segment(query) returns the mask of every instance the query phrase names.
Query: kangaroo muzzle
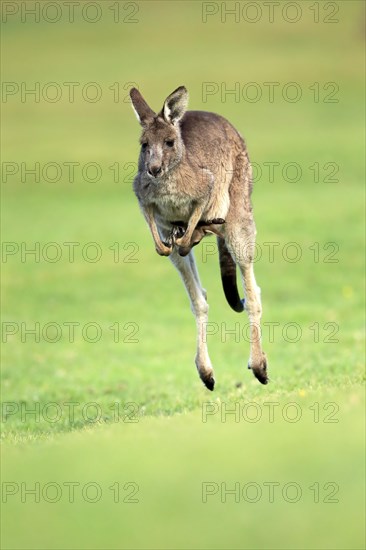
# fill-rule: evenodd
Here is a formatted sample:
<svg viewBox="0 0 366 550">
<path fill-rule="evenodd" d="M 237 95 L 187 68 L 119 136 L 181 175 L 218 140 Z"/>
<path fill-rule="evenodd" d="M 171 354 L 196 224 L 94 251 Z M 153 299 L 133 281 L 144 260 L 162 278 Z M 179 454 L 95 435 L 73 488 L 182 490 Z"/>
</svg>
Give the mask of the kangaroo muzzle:
<svg viewBox="0 0 366 550">
<path fill-rule="evenodd" d="M 158 177 L 162 172 L 162 150 L 159 148 L 155 148 L 155 146 L 151 152 L 150 158 L 148 162 L 147 169 L 148 174 L 153 177 Z"/>
</svg>

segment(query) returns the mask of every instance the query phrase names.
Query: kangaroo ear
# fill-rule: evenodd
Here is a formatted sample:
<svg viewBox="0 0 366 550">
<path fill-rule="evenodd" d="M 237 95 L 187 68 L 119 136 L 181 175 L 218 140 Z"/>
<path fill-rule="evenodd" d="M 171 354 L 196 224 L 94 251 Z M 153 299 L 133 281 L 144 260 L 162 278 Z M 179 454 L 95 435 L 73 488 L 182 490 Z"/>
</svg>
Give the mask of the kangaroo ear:
<svg viewBox="0 0 366 550">
<path fill-rule="evenodd" d="M 162 111 L 162 115 L 165 121 L 169 122 L 173 124 L 177 123 L 183 116 L 187 108 L 188 104 L 188 91 L 184 86 L 180 86 L 168 96 L 164 103 Z"/>
<path fill-rule="evenodd" d="M 135 88 L 130 89 L 130 97 L 132 102 L 132 106 L 136 115 L 138 120 L 143 127 L 147 126 L 153 119 L 157 115 L 148 105 L 142 96 L 140 92 Z"/>
</svg>

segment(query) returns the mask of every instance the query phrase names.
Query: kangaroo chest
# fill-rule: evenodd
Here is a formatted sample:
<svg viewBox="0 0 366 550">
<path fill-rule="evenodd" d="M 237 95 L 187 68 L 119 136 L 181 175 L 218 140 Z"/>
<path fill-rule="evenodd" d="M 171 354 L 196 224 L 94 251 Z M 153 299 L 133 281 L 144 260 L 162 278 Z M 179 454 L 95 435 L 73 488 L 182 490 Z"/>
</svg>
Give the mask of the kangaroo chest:
<svg viewBox="0 0 366 550">
<path fill-rule="evenodd" d="M 154 209 L 158 218 L 168 221 L 181 220 L 187 222 L 191 216 L 194 209 L 202 199 L 199 195 L 198 189 L 191 185 L 185 183 L 185 181 L 179 182 L 172 178 L 155 183 L 144 181 L 143 185 L 139 187 L 139 198 L 145 206 L 150 205 L 154 206 Z"/>
<path fill-rule="evenodd" d="M 178 193 L 173 195 L 171 194 L 158 193 L 160 194 L 154 198 L 153 202 L 157 216 L 163 220 L 169 221 L 180 220 L 188 222 L 195 205 L 195 201 L 192 197 Z"/>
</svg>

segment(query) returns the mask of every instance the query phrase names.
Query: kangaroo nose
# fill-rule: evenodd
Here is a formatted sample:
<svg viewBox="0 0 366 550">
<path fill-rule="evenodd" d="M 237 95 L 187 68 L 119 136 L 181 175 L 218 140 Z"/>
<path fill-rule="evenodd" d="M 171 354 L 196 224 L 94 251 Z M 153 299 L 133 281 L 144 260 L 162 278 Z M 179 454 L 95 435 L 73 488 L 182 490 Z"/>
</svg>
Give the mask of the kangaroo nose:
<svg viewBox="0 0 366 550">
<path fill-rule="evenodd" d="M 160 174 L 162 170 L 161 166 L 151 166 L 148 171 L 149 171 L 150 174 L 155 177 L 159 175 Z"/>
</svg>

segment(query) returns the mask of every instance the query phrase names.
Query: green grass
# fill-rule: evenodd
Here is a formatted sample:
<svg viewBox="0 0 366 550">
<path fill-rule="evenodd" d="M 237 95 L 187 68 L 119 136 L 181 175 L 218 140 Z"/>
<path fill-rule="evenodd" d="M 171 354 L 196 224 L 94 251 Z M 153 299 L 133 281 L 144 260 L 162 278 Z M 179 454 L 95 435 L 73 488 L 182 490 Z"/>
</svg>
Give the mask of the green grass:
<svg viewBox="0 0 366 550">
<path fill-rule="evenodd" d="M 141 2 L 138 24 L 113 24 L 104 11 L 102 22 L 90 25 L 77 18 L 74 24 L 21 23 L 15 19 L 3 26 L 3 80 L 29 83 L 99 82 L 103 93 L 100 102 L 88 103 L 76 92 L 75 103 L 68 103 L 65 90 L 59 103 L 21 101 L 17 95 L 2 104 L 2 161 L 28 164 L 54 162 L 64 166 L 60 182 L 21 180 L 19 173 L 2 181 L 2 240 L 17 245 L 19 252 L 2 259 L 2 488 L 19 490 L 3 499 L 2 548 L 130 548 L 360 549 L 364 547 L 364 473 L 362 468 L 364 452 L 364 169 L 362 49 L 362 2 L 339 2 L 339 24 L 312 23 L 308 3 L 303 2 L 303 18 L 295 25 L 277 19 L 274 24 L 221 23 L 217 17 L 202 24 L 200 2 Z M 166 95 L 181 83 L 189 87 L 191 108 L 211 110 L 226 116 L 246 138 L 251 160 L 263 168 L 252 193 L 261 255 L 254 266 L 263 301 L 263 345 L 269 360 L 270 385 L 261 387 L 246 368 L 250 347 L 245 335 L 247 317 L 231 312 L 223 297 L 214 240 L 207 239 L 194 250 L 210 305 L 209 348 L 217 383 L 213 395 L 200 384 L 194 364 L 195 324 L 182 283 L 167 259 L 158 257 L 131 188 L 131 164 L 137 160 L 139 128 L 129 104 L 123 101 L 131 82 L 137 83 L 152 107 L 159 109 Z M 202 100 L 204 82 L 225 83 L 228 89 L 250 82 L 260 83 L 264 96 L 258 103 L 220 99 L 220 93 Z M 263 494 L 256 503 L 230 496 L 222 503 L 220 490 L 202 503 L 202 483 L 227 484 L 227 488 L 256 482 Z M 57 483 L 64 489 L 58 503 L 27 496 L 22 503 L 22 482 L 30 486 Z M 97 483 L 103 493 L 98 503 L 87 502 L 78 489 L 70 503 L 64 482 Z M 21 247 L 45 246 L 56 242 L 62 258 L 54 263 L 28 256 L 22 262 Z M 20 323 L 29 329 L 53 323 L 60 327 L 60 340 L 53 343 L 27 335 L 21 339 Z M 309 86 L 333 81 L 339 85 L 338 103 L 314 102 Z M 304 95 L 298 103 L 288 103 L 280 96 L 283 85 L 297 81 Z M 82 177 L 81 167 L 92 161 L 102 168 L 100 180 L 92 184 Z M 291 183 L 281 173 L 286 163 L 297 163 L 303 172 L 299 181 Z M 286 483 L 298 484 L 302 492 L 298 502 L 287 502 L 282 492 Z M 102 257 L 95 263 L 83 259 L 86 244 L 97 243 Z M 98 325 L 102 337 L 92 344 L 81 331 L 90 322 Z M 296 263 L 284 260 L 287 243 L 296 243 L 302 255 Z M 264 82 L 280 82 L 273 104 L 266 100 Z M 128 482 L 138 483 L 138 503 L 121 502 L 129 492 Z M 78 162 L 73 183 L 69 182 L 64 162 Z M 271 182 L 264 162 L 280 162 Z M 266 492 L 269 482 L 279 483 L 273 503 Z M 120 102 L 114 102 L 110 85 L 120 82 Z M 4 323 L 15 323 L 20 331 L 6 337 Z M 119 503 L 113 502 L 112 484 L 120 483 Z M 78 243 L 72 263 L 65 243 Z M 336 163 L 335 182 L 325 180 L 332 170 L 326 163 Z M 121 170 L 118 183 L 109 167 L 118 162 Z M 320 181 L 315 183 L 313 163 L 320 163 Z M 69 323 L 77 323 L 72 343 L 69 337 Z M 319 502 L 314 502 L 314 484 L 319 484 Z M 333 488 L 338 502 L 326 502 Z M 266 243 L 274 243 L 273 262 Z M 268 323 L 276 323 L 272 339 Z M 294 327 L 301 332 L 294 343 Z M 233 409 L 239 417 L 224 414 Z"/>
</svg>

